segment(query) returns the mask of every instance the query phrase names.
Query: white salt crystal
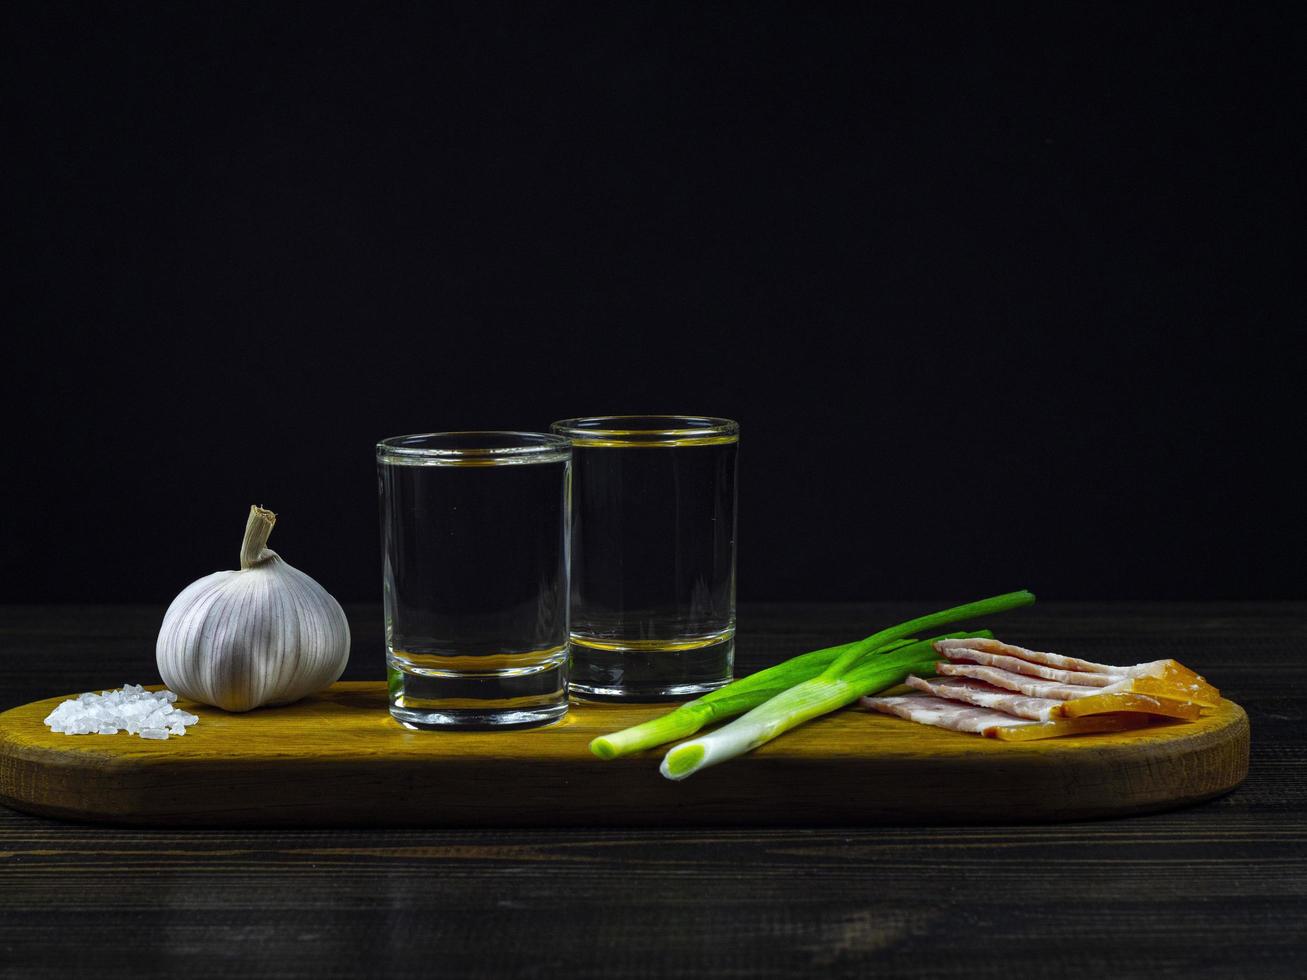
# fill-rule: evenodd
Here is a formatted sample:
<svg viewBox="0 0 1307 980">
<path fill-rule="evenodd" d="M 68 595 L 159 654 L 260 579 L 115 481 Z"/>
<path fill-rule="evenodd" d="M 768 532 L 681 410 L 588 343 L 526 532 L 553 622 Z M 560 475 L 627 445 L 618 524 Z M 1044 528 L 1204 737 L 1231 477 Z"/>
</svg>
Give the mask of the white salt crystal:
<svg viewBox="0 0 1307 980">
<path fill-rule="evenodd" d="M 53 731 L 68 734 L 116 734 L 120 729 L 147 739 L 167 739 L 171 735 L 185 735 L 187 726 L 199 723 L 196 715 L 174 707 L 178 695 L 170 691 L 148 692 L 140 685 L 127 684 L 120 690 L 85 693 L 61 703 L 43 720 Z"/>
</svg>

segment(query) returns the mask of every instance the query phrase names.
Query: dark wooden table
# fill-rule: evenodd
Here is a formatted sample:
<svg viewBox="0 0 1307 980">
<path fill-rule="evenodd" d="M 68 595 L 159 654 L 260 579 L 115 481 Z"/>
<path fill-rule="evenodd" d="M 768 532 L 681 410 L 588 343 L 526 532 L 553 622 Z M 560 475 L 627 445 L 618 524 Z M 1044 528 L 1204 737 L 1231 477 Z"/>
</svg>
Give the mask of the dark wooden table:
<svg viewBox="0 0 1307 980">
<path fill-rule="evenodd" d="M 785 976 L 807 972 L 831 976 L 1124 976 L 1299 977 L 1307 975 L 1307 757 L 1303 732 L 1307 690 L 1307 604 L 1045 604 L 1006 616 L 999 635 L 1121 664 L 1172 655 L 1202 672 L 1249 711 L 1253 731 L 1251 776 L 1235 794 L 1188 810 L 1126 820 L 1043 826 L 726 830 L 132 830 L 54 822 L 0 809 L 0 974 L 2 978 L 172 976 L 360 977 L 369 975 L 479 977 Z M 155 680 L 153 646 L 162 607 L 0 608 L 0 709 L 54 695 Z M 743 608 L 739 649 L 742 674 L 793 653 L 857 636 L 932 604 L 772 605 Z M 350 609 L 356 642 L 348 679 L 382 677 L 378 611 Z"/>
</svg>

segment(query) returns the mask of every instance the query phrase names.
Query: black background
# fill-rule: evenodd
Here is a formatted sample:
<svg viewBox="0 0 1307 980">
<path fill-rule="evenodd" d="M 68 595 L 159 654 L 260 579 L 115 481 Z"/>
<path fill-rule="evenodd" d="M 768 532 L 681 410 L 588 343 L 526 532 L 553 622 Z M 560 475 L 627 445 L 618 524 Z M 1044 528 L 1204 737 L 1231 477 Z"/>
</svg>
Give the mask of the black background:
<svg viewBox="0 0 1307 980">
<path fill-rule="evenodd" d="M 732 416 L 742 422 L 740 592 L 742 599 L 963 598 L 1026 586 L 1050 597 L 1301 597 L 1299 298 L 1300 38 L 1285 12 L 1226 4 L 493 5 L 147 4 L 7 6 L 4 27 L 8 376 L 3 601 L 165 601 L 196 576 L 234 565 L 247 506 L 258 501 L 281 514 L 272 546 L 345 600 L 380 595 L 373 443 L 388 434 L 464 428 L 544 428 L 553 418 L 592 413 L 687 412 Z"/>
</svg>

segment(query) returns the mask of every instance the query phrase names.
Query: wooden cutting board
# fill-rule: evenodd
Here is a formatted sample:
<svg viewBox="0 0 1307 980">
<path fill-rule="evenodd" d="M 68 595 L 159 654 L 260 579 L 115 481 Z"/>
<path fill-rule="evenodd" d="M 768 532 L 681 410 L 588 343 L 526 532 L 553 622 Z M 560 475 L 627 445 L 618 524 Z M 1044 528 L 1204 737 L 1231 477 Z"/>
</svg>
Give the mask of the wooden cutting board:
<svg viewBox="0 0 1307 980">
<path fill-rule="evenodd" d="M 58 817 L 137 825 L 452 825 L 456 826 L 707 825 L 851 825 L 875 823 L 1055 821 L 1156 811 L 1224 795 L 1248 773 L 1249 727 L 1244 710 L 1229 701 L 1195 724 L 1170 723 L 1134 731 L 1017 744 L 955 733 L 851 709 L 816 720 L 746 756 L 676 783 L 658 774 L 661 750 L 603 763 L 586 750 L 590 738 L 649 719 L 667 707 L 576 703 L 565 719 L 545 729 L 500 733 L 409 732 L 389 717 L 385 684 L 352 682 L 291 706 L 234 715 L 180 701 L 202 719 L 187 735 L 154 742 L 123 734 L 74 736 L 52 733 L 42 720 L 63 698 L 29 704 L 0 714 L 0 800 L 17 809 Z"/>
</svg>

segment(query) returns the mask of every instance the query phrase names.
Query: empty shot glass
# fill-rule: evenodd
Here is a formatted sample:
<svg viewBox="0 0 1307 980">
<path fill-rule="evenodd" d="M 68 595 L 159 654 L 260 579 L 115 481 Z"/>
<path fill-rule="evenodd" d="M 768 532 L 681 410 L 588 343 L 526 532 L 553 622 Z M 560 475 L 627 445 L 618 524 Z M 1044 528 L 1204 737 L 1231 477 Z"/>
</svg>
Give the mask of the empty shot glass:
<svg viewBox="0 0 1307 980">
<path fill-rule="evenodd" d="M 661 700 L 690 697 L 722 686 L 732 679 L 735 621 L 736 491 L 739 427 L 732 420 L 693 416 L 598 416 L 554 422 L 551 430 L 573 441 L 571 630 L 573 694 L 600 700 Z"/>
<path fill-rule="evenodd" d="M 387 438 L 377 445 L 384 576 L 384 607 L 391 715 L 410 729 L 491 729 L 531 727 L 557 720 L 567 711 L 570 449 L 565 437 L 523 432 L 448 432 Z"/>
</svg>

